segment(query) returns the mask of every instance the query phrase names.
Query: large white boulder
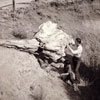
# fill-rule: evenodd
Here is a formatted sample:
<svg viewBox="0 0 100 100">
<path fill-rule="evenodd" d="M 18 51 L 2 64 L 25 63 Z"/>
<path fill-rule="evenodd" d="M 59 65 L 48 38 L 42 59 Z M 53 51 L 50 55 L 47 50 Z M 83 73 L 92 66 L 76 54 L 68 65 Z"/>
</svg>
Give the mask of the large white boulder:
<svg viewBox="0 0 100 100">
<path fill-rule="evenodd" d="M 60 29 L 59 29 L 57 24 L 50 21 L 48 21 L 46 22 L 41 25 L 40 24 L 39 31 L 36 35 L 35 37 L 41 41 L 39 42 L 41 42 L 45 43 L 45 47 L 47 50 L 48 51 L 44 51 L 44 53 L 49 55 L 51 58 L 55 60 L 55 61 L 61 57 L 66 55 L 65 53 L 65 49 L 67 45 L 67 44 L 71 43 L 74 44 L 74 41 L 72 37 L 70 36 L 72 35 L 69 35 Z M 52 51 L 54 52 L 51 52 Z"/>
</svg>

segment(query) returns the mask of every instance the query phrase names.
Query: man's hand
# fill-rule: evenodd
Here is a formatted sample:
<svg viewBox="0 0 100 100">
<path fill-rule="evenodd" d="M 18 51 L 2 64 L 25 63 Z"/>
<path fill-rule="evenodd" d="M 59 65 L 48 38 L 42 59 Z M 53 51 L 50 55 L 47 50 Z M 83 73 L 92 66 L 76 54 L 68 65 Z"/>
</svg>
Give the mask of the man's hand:
<svg viewBox="0 0 100 100">
<path fill-rule="evenodd" d="M 41 44 L 39 44 L 41 48 L 45 48 L 45 46 L 46 44 L 42 42 L 39 43 Z"/>
</svg>

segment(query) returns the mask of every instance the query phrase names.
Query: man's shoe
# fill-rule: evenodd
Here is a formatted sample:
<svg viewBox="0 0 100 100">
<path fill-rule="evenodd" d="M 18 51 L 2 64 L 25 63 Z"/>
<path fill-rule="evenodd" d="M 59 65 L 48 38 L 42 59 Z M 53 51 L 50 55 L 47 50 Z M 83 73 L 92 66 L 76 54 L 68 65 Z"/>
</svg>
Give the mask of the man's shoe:
<svg viewBox="0 0 100 100">
<path fill-rule="evenodd" d="M 73 85 L 74 91 L 79 91 L 79 89 L 77 85 L 77 84 L 74 83 Z"/>
</svg>

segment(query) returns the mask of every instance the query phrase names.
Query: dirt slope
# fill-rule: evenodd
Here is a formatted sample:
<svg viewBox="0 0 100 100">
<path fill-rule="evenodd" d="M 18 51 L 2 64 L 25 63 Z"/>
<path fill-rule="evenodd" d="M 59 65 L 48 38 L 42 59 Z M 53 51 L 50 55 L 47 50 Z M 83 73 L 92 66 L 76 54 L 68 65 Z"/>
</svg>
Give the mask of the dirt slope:
<svg viewBox="0 0 100 100">
<path fill-rule="evenodd" d="M 40 68 L 38 63 L 34 56 L 29 55 L 29 54 L 17 51 L 12 49 L 12 50 L 4 48 L 1 48 L 0 46 L 0 59 L 1 57 L 0 64 L 0 70 L 1 68 L 0 72 L 1 76 L 0 74 L 0 93 L 1 91 L 0 98 L 2 100 L 29 100 L 28 97 L 28 96 L 30 93 L 30 86 L 33 82 L 34 79 L 39 79 L 45 75 L 47 74 L 41 69 Z"/>
<path fill-rule="evenodd" d="M 48 73 L 41 69 L 36 59 L 33 55 L 29 55 L 28 53 L 23 52 L 12 49 L 9 49 L 0 47 L 0 59 L 1 57 L 0 64 L 0 100 L 70 100 L 70 96 L 67 93 L 67 91 L 64 84 L 61 80 L 56 77 L 53 77 Z"/>
</svg>

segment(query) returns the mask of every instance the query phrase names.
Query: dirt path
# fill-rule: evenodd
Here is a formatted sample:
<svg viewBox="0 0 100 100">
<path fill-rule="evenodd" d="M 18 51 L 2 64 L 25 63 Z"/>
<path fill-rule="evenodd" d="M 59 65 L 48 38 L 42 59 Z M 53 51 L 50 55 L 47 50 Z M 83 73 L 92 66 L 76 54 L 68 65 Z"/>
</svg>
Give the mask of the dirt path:
<svg viewBox="0 0 100 100">
<path fill-rule="evenodd" d="M 11 4 L 12 4 L 12 0 L 0 0 L 0 7 L 5 6 Z M 15 0 L 16 3 L 29 2 L 33 1 L 31 0 Z"/>
</svg>

